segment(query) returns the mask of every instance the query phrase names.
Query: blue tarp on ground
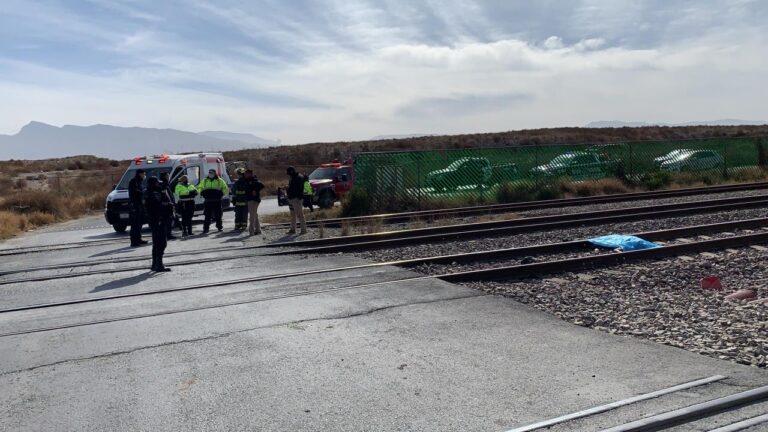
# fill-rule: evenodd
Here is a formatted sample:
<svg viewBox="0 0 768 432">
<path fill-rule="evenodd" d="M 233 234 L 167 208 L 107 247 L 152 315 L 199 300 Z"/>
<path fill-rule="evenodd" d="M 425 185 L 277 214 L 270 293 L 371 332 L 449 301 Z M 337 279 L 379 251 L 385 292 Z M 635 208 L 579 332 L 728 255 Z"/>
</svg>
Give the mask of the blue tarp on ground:
<svg viewBox="0 0 768 432">
<path fill-rule="evenodd" d="M 654 243 L 635 236 L 627 235 L 619 235 L 613 234 L 609 235 L 603 236 L 590 239 L 589 242 L 597 246 L 614 249 L 620 249 L 623 251 L 630 251 L 655 248 L 661 247 Z"/>
</svg>

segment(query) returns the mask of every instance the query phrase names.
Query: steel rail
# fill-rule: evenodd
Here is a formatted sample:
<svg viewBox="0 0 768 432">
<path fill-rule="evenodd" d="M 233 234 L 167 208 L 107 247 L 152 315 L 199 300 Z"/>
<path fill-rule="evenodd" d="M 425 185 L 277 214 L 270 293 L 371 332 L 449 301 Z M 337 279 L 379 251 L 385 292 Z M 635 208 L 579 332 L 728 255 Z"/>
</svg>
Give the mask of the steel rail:
<svg viewBox="0 0 768 432">
<path fill-rule="evenodd" d="M 490 230 L 502 227 L 531 226 L 531 225 L 564 221 L 587 221 L 614 216 L 620 217 L 641 214 L 645 216 L 659 214 L 682 215 L 727 210 L 759 207 L 768 203 L 768 195 L 741 197 L 689 202 L 593 211 L 529 217 L 509 220 L 470 223 L 433 227 L 390 231 L 341 237 L 297 241 L 289 243 L 281 243 L 270 245 L 276 247 L 311 247 L 329 245 L 337 245 L 362 242 L 446 234 L 468 231 Z M 674 213 L 668 213 L 676 210 L 680 212 Z"/>
<path fill-rule="evenodd" d="M 756 190 L 768 188 L 768 181 L 742 184 L 710 186 L 657 191 L 623 193 L 589 197 L 566 198 L 515 203 L 476 206 L 382 214 L 341 218 L 331 218 L 306 222 L 311 225 L 317 225 L 322 224 L 327 227 L 340 227 L 342 223 L 362 223 L 372 221 L 380 221 L 388 223 L 406 222 L 415 219 L 433 218 L 444 216 L 466 216 L 515 211 L 523 211 L 553 208 L 638 200 L 671 198 L 676 197 L 738 191 Z M 264 224 L 271 227 L 288 227 L 289 223 Z"/>
<path fill-rule="evenodd" d="M 393 248 L 416 244 L 432 243 L 469 238 L 473 239 L 493 237 L 499 235 L 506 235 L 575 227 L 580 226 L 592 226 L 613 223 L 634 221 L 652 218 L 664 218 L 706 213 L 768 206 L 768 201 L 757 201 L 749 203 L 715 206 L 711 206 L 704 208 L 692 208 L 675 210 L 642 212 L 622 215 L 579 218 L 570 220 L 504 227 L 481 229 L 469 229 L 460 231 L 411 237 L 394 238 L 381 240 L 361 241 L 362 242 L 272 252 L 263 254 L 268 256 L 276 255 L 316 254 L 360 251 L 385 248 Z"/>
<path fill-rule="evenodd" d="M 545 274 L 549 274 L 622 264 L 641 260 L 666 258 L 673 256 L 702 252 L 721 249 L 768 243 L 768 232 L 752 234 L 666 246 L 658 248 L 641 250 L 619 253 L 611 253 L 585 257 L 580 257 L 536 263 L 467 271 L 436 276 L 441 279 L 450 282 L 461 282 L 483 280 L 507 280 L 520 279 Z"/>
<path fill-rule="evenodd" d="M 565 415 L 512 429 L 506 432 L 528 432 L 560 424 L 565 422 L 582 418 L 609 411 L 625 406 L 639 402 L 656 398 L 675 392 L 709 384 L 725 379 L 727 377 L 720 375 L 716 375 L 709 377 L 681 384 L 656 391 L 635 396 L 629 398 Z"/>
<path fill-rule="evenodd" d="M 123 243 L 127 240 L 120 238 L 113 239 L 107 239 L 87 241 L 67 243 L 68 244 L 31 246 L 24 247 L 0 249 L 0 256 L 8 256 L 43 252 L 78 248 L 85 247 L 104 245 L 115 243 Z"/>
<path fill-rule="evenodd" d="M 274 243 L 265 245 L 249 246 L 236 246 L 232 247 L 222 246 L 205 249 L 167 253 L 164 257 L 172 257 L 210 253 L 265 249 L 286 246 L 353 243 L 366 238 L 380 238 L 385 235 L 391 238 L 409 237 L 430 232 L 446 233 L 455 232 L 459 235 L 465 231 L 471 232 L 471 236 L 482 236 L 477 231 L 485 228 L 504 227 L 511 227 L 519 225 L 531 226 L 512 233 L 539 231 L 533 222 L 541 223 L 574 220 L 578 226 L 583 224 L 582 219 L 590 220 L 596 216 L 603 216 L 608 214 L 629 216 L 634 213 L 641 214 L 645 217 L 657 217 L 660 213 L 649 213 L 655 210 L 673 209 L 703 209 L 702 212 L 707 212 L 723 210 L 734 210 L 742 208 L 751 208 L 754 202 L 759 206 L 763 204 L 768 205 L 768 196 L 733 198 L 710 201 L 698 201 L 650 207 L 637 207 L 600 212 L 588 212 L 543 216 L 507 221 L 489 222 L 410 230 L 405 230 L 374 234 L 313 240 L 289 243 Z M 82 267 L 88 267 L 101 264 L 137 262 L 147 260 L 143 257 L 122 257 L 97 260 L 91 260 L 44 266 L 29 267 L 0 271 L 0 276 L 38 271 Z M 283 253 L 305 253 L 308 249 L 300 249 L 292 252 Z M 322 253 L 326 249 L 318 249 L 317 253 Z M 546 225 L 541 229 L 548 229 L 551 225 Z M 572 225 L 566 224 L 558 227 L 567 227 Z M 329 252 L 344 251 L 333 249 Z M 354 246 L 351 250 L 360 250 Z"/>
<path fill-rule="evenodd" d="M 594 247 L 586 240 L 574 240 L 574 241 L 474 252 L 374 263 L 288 273 L 281 273 L 241 279 L 232 281 L 234 283 L 258 282 L 281 278 L 304 276 L 343 271 L 387 266 L 414 267 L 425 264 L 462 263 L 526 256 L 533 256 L 567 252 Z M 636 236 L 655 241 L 741 229 L 759 228 L 768 226 L 768 218 L 762 218 L 685 227 L 637 233 Z M 32 305 L 5 309 L 0 309 L 0 314 L 47 307 L 60 306 L 157 294 L 206 288 L 208 285 L 194 285 L 187 287 L 171 288 L 143 293 L 121 294 L 53 303 Z M 108 274 L 126 271 L 146 270 L 146 267 L 133 267 L 128 269 L 112 270 L 104 270 L 52 276 L 1 281 L 0 285 L 42 281 L 98 274 Z M 167 263 L 174 266 L 192 264 L 200 264 L 199 260 L 177 263 Z M 232 259 L 228 257 L 204 261 L 209 262 Z"/>
<path fill-rule="evenodd" d="M 768 188 L 768 182 L 713 186 L 648 192 L 638 192 L 590 197 L 569 198 L 483 206 L 466 207 L 399 213 L 395 213 L 345 218 L 326 219 L 321 221 L 308 221 L 308 224 L 323 224 L 330 227 L 329 223 L 337 221 L 340 227 L 341 221 L 351 222 L 383 219 L 392 223 L 410 220 L 415 217 L 440 216 L 455 216 L 532 210 L 604 203 L 630 201 L 649 199 L 662 199 L 680 196 L 701 195 L 737 191 L 759 190 Z M 0 249 L 0 256 L 10 256 L 15 255 L 46 252 L 52 250 L 61 250 L 125 242 L 123 238 L 75 242 L 63 245 L 47 246 L 34 246 Z M 264 227 L 280 227 L 289 225 L 285 223 L 277 224 L 263 224 Z M 286 241 L 285 245 L 291 244 Z"/>
<path fill-rule="evenodd" d="M 395 280 L 359 285 L 362 287 L 417 280 L 437 279 L 449 282 L 460 282 L 490 280 L 510 280 L 587 268 L 603 267 L 646 259 L 663 258 L 675 255 L 751 245 L 761 243 L 768 243 L 768 233 L 759 233 L 719 239 L 695 242 L 658 248 L 621 253 L 608 253 L 599 255 L 535 263 L 435 275 L 409 277 Z M 207 284 L 200 284 L 157 291 L 82 299 L 53 303 L 24 306 L 0 310 L 0 313 L 18 312 L 132 297 L 137 297 L 249 283 L 278 278 L 315 274 L 343 270 L 337 268 L 278 275 L 272 275 L 223 281 Z M 128 317 L 94 321 L 94 324 L 182 312 L 257 302 L 266 300 L 261 299 L 216 304 L 161 312 L 162 313 L 132 315 Z M 0 337 L 89 325 L 84 323 L 3 333 Z M 343 268 L 347 270 L 359 268 L 398 265 L 393 262 L 361 265 Z M 308 293 L 286 294 L 287 297 L 340 290 L 340 287 Z M 343 289 L 355 289 L 354 285 Z M 415 259 L 401 262 L 415 262 Z M 270 299 L 286 298 L 278 296 Z M 443 259 L 447 257 L 436 257 Z"/>
<path fill-rule="evenodd" d="M 760 425 L 764 423 L 768 423 L 768 414 L 764 414 L 754 417 L 750 418 L 728 425 L 714 429 L 708 432 L 735 432 L 739 431 L 746 430 L 754 426 Z"/>
<path fill-rule="evenodd" d="M 768 385 L 704 402 L 687 407 L 659 414 L 603 430 L 602 432 L 632 432 L 655 431 L 713 416 L 728 410 L 753 404 L 768 399 Z"/>
</svg>

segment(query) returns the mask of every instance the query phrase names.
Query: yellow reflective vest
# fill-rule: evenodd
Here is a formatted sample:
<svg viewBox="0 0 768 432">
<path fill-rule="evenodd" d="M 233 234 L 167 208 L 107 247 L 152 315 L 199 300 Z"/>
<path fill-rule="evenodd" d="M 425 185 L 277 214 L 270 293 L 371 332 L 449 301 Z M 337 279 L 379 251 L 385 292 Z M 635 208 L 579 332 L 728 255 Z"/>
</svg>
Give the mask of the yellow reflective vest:
<svg viewBox="0 0 768 432">
<path fill-rule="evenodd" d="M 184 199 L 193 198 L 189 196 L 192 192 L 196 192 L 197 190 L 195 186 L 189 184 L 185 185 L 181 183 L 178 183 L 175 188 L 175 193 L 178 199 Z"/>
</svg>

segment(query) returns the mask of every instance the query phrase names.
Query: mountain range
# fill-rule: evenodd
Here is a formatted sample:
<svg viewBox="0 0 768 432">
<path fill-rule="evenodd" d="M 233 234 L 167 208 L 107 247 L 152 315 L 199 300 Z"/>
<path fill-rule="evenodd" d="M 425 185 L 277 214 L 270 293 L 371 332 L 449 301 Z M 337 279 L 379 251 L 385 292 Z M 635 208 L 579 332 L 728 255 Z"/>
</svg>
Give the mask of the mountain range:
<svg viewBox="0 0 768 432">
<path fill-rule="evenodd" d="M 16 135 L 0 135 L 0 160 L 17 159 L 41 159 L 79 155 L 92 155 L 115 159 L 127 159 L 142 155 L 153 154 L 167 154 L 203 151 L 227 151 L 248 148 L 261 148 L 281 145 L 280 140 L 268 140 L 249 134 L 220 131 L 206 131 L 197 133 L 172 129 L 161 129 L 134 127 L 121 127 L 108 125 L 78 126 L 67 125 L 60 127 L 33 121 L 26 125 Z"/>
<path fill-rule="evenodd" d="M 703 121 L 698 121 L 682 123 L 658 123 L 638 122 L 616 121 L 598 121 L 589 123 L 584 127 L 589 128 L 610 128 L 633 127 L 664 126 L 676 127 L 695 126 L 755 126 L 768 125 L 768 121 L 757 121 L 734 119 L 719 119 L 721 120 Z"/>
</svg>

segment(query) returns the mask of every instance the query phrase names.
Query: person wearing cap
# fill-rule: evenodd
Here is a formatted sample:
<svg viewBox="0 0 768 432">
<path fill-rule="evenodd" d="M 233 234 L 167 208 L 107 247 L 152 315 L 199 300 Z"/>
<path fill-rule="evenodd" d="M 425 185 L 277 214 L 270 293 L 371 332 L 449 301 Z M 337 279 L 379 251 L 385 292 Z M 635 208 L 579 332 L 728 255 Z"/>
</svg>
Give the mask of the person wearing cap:
<svg viewBox="0 0 768 432">
<path fill-rule="evenodd" d="M 145 216 L 144 199 L 144 181 L 146 174 L 144 169 L 137 169 L 134 177 L 129 182 L 128 187 L 130 218 L 130 231 L 131 247 L 136 247 L 149 243 L 141 238 L 141 231 L 144 221 Z"/>
<path fill-rule="evenodd" d="M 304 180 L 303 176 L 298 173 L 293 166 L 286 169 L 289 177 L 289 182 L 287 190 L 287 195 L 291 212 L 291 228 L 288 234 L 296 234 L 297 217 L 301 226 L 301 234 L 305 234 L 307 233 L 305 216 L 303 210 Z"/>
<path fill-rule="evenodd" d="M 233 185 L 232 191 L 235 217 L 234 224 L 234 231 L 244 231 L 248 226 L 248 183 L 245 177 L 245 169 L 241 167 L 242 168 L 237 168 L 236 173 L 238 178 Z"/>
<path fill-rule="evenodd" d="M 176 201 L 177 201 L 182 220 L 181 219 L 182 235 L 185 236 L 192 235 L 192 219 L 194 215 L 195 207 L 194 197 L 197 195 L 197 191 L 194 185 L 190 185 L 188 182 L 188 177 L 185 175 L 180 176 L 179 182 L 175 188 Z"/>
<path fill-rule="evenodd" d="M 261 234 L 261 230 L 257 212 L 261 201 L 261 192 L 264 188 L 264 184 L 259 181 L 253 174 L 252 170 L 249 169 L 245 171 L 245 178 L 247 182 L 247 190 L 248 210 L 249 222 L 248 229 L 251 236 L 258 234 Z"/>
<path fill-rule="evenodd" d="M 217 175 L 216 170 L 210 169 L 207 177 L 200 182 L 197 188 L 199 193 L 204 199 L 204 226 L 203 233 L 205 234 L 209 232 L 211 221 L 215 222 L 217 228 L 220 233 L 223 229 L 222 216 L 222 205 L 221 201 L 224 196 L 229 194 L 229 189 L 225 181 Z"/>
</svg>

